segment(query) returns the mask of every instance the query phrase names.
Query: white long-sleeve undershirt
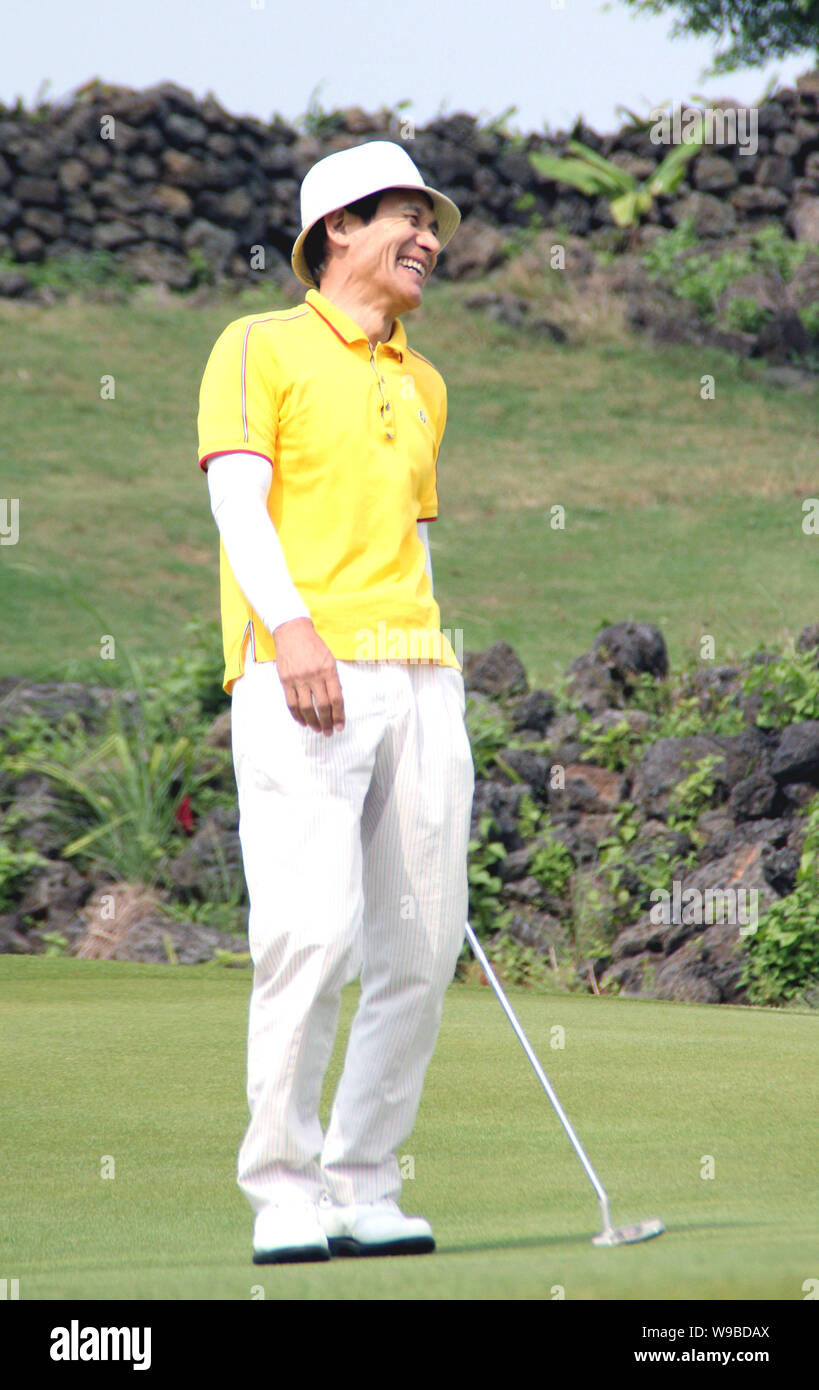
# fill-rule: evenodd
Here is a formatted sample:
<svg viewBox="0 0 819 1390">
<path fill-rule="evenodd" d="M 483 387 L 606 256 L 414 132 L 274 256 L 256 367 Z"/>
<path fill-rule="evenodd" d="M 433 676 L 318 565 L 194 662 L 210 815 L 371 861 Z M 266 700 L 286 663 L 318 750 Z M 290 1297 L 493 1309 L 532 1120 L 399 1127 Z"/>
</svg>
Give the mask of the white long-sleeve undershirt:
<svg viewBox="0 0 819 1390">
<path fill-rule="evenodd" d="M 212 511 L 233 573 L 241 590 L 270 633 L 279 625 L 296 618 L 312 616 L 292 582 L 278 535 L 267 509 L 267 501 L 273 475 L 270 462 L 262 456 L 243 451 L 211 457 L 206 470 Z M 418 521 L 417 526 L 425 551 L 427 573 L 432 586 L 432 567 L 427 523 Z"/>
</svg>

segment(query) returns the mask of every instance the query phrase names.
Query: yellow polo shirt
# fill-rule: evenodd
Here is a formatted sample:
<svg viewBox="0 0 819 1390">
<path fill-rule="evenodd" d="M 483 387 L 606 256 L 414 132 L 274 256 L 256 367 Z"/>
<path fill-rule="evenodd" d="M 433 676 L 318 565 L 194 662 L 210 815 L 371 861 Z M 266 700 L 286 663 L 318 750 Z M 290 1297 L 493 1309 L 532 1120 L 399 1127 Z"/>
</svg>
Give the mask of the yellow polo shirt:
<svg viewBox="0 0 819 1390">
<path fill-rule="evenodd" d="M 231 322 L 215 343 L 202 379 L 198 423 L 200 468 L 214 455 L 242 451 L 262 455 L 272 464 L 272 482 L 267 505 L 294 584 L 310 612 L 314 626 L 337 660 L 425 661 L 461 669 L 447 635 L 440 629 L 440 612 L 430 584 L 416 522 L 437 518 L 437 457 L 446 423 L 447 399 L 444 379 L 429 361 L 408 346 L 402 322 L 396 317 L 390 339 L 371 350 L 365 332 L 345 313 L 315 289 L 307 289 L 304 304 Z M 243 671 L 246 640 L 251 639 L 258 662 L 276 658 L 273 638 L 240 590 L 220 539 L 220 590 L 226 692 Z"/>
</svg>

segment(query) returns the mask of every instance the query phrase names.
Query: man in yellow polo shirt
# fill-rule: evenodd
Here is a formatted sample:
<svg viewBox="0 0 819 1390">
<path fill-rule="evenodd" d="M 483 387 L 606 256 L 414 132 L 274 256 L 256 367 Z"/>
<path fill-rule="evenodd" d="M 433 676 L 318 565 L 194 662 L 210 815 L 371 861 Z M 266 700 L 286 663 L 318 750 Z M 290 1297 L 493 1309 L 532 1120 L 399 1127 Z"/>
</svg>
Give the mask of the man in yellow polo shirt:
<svg viewBox="0 0 819 1390">
<path fill-rule="evenodd" d="M 332 1254 L 421 1253 L 435 1249 L 430 1224 L 401 1212 L 398 1149 L 412 1130 L 468 914 L 466 862 L 474 772 L 464 721 L 465 698 L 459 661 L 440 624 L 425 526 L 437 516 L 437 461 L 447 413 L 446 386 L 433 364 L 409 347 L 399 315 L 421 304 L 424 285 L 461 217 L 451 200 L 427 185 L 402 145 L 374 140 L 330 156 L 310 169 L 301 188 L 302 230 L 293 248 L 293 270 L 309 288 L 301 306 L 235 320 L 220 336 L 207 363 L 200 394 L 199 451 L 219 532 L 224 685 L 232 700 L 232 734 L 254 974 L 248 1033 L 248 1126 L 239 1154 L 238 1182 L 254 1210 L 254 1263 L 326 1259 Z M 322 1134 L 318 1111 L 322 1082 L 334 1043 L 342 985 L 360 969 L 361 995 L 327 1132 Z"/>
</svg>

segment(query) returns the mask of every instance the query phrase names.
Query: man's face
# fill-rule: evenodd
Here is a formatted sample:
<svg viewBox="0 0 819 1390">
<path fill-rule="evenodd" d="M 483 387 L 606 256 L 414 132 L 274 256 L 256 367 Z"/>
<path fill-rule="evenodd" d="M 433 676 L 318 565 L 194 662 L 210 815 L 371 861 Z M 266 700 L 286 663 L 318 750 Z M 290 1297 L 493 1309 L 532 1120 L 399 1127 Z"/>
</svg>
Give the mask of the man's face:
<svg viewBox="0 0 819 1390">
<path fill-rule="evenodd" d="M 368 224 L 342 209 L 332 215 L 331 226 L 344 232 L 346 244 L 343 267 L 345 281 L 367 286 L 367 298 L 374 298 L 393 314 L 399 314 L 421 305 L 423 288 L 437 261 L 440 245 L 436 233 L 438 224 L 427 196 L 417 191 L 396 189 L 382 194 L 375 216 Z"/>
</svg>

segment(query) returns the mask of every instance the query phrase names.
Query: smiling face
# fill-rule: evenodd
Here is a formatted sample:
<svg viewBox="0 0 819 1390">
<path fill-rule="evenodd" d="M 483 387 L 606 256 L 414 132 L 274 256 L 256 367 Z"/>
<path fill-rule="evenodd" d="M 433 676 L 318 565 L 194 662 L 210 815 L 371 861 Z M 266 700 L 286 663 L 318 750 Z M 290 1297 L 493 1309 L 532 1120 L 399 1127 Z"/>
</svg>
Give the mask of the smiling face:
<svg viewBox="0 0 819 1390">
<path fill-rule="evenodd" d="M 440 247 L 436 234 L 438 226 L 429 196 L 418 190 L 391 189 L 382 194 L 374 216 L 368 224 L 345 209 L 340 209 L 326 218 L 328 250 L 325 273 L 322 277 L 322 293 L 326 278 L 348 290 L 361 294 L 387 314 L 397 315 L 421 305 L 423 289 L 436 264 Z"/>
</svg>

